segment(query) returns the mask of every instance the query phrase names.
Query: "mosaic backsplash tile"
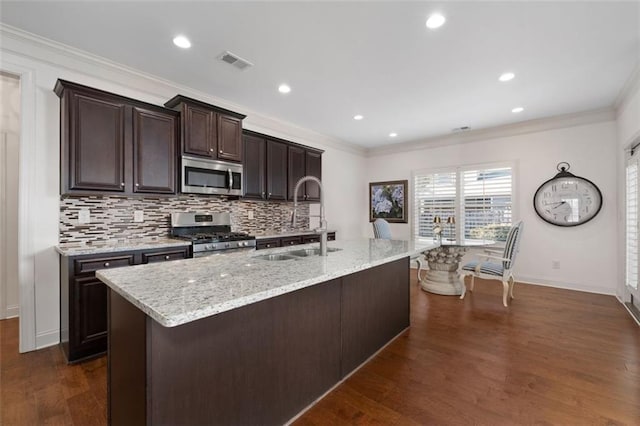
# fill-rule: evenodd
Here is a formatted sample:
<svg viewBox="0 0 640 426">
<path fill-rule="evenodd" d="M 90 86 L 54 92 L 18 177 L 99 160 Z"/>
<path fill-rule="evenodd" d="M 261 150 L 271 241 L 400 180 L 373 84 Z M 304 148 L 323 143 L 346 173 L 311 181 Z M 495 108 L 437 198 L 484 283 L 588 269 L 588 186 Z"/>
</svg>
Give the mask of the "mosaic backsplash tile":
<svg viewBox="0 0 640 426">
<path fill-rule="evenodd" d="M 65 197 L 60 199 L 60 245 L 79 245 L 99 243 L 116 240 L 149 239 L 168 236 L 170 231 L 170 214 L 174 212 L 230 212 L 233 231 L 254 234 L 269 232 L 284 232 L 309 229 L 309 205 L 299 205 L 299 218 L 296 228 L 291 227 L 290 220 L 292 209 L 292 203 L 264 202 L 240 200 L 229 201 L 218 197 L 209 197 L 193 195 L 185 195 L 174 197 L 149 197 L 99 196 Z M 78 224 L 79 211 L 84 209 L 90 210 L 90 223 Z M 134 222 L 134 213 L 137 209 L 144 212 L 144 222 Z M 248 219 L 249 211 L 253 211 L 254 219 Z"/>
</svg>

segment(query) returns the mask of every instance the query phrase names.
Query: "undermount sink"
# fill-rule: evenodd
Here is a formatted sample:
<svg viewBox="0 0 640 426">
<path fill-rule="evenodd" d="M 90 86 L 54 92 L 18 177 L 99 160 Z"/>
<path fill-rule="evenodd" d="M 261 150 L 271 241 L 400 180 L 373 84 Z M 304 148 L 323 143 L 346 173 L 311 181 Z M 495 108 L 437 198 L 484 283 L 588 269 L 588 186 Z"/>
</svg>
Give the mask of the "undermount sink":
<svg viewBox="0 0 640 426">
<path fill-rule="evenodd" d="M 320 248 L 309 248 L 307 249 L 301 249 L 290 251 L 283 253 L 271 254 L 256 256 L 253 257 L 256 259 L 271 261 L 279 261 L 294 260 L 299 259 L 303 257 L 315 256 L 320 254 Z M 333 252 L 343 250 L 339 248 L 327 248 L 327 252 Z"/>
<path fill-rule="evenodd" d="M 309 248 L 307 249 L 301 249 L 287 252 L 288 255 L 291 255 L 301 257 L 305 257 L 319 255 L 320 253 L 320 249 L 318 248 Z M 342 249 L 336 248 L 327 248 L 327 252 L 333 252 L 341 250 Z"/>
<path fill-rule="evenodd" d="M 258 259 L 270 261 L 279 261 L 292 260 L 296 260 L 298 257 L 285 254 L 269 254 L 267 255 L 255 256 L 256 259 Z"/>
</svg>

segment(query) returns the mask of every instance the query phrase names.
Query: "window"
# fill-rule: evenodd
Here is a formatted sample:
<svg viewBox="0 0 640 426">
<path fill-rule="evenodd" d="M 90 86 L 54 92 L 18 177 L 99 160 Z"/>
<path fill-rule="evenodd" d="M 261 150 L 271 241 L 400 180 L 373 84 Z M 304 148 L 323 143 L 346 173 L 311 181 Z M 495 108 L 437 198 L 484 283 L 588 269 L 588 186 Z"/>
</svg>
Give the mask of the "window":
<svg viewBox="0 0 640 426">
<path fill-rule="evenodd" d="M 434 220 L 436 216 L 440 217 L 444 238 L 456 240 L 459 234 L 464 239 L 485 239 L 497 241 L 505 241 L 513 220 L 512 207 L 513 166 L 503 166 L 499 167 L 467 167 L 435 172 L 414 172 L 414 238 L 428 238 L 433 237 Z M 455 219 L 455 224 L 447 223 L 450 217 Z"/>
</svg>

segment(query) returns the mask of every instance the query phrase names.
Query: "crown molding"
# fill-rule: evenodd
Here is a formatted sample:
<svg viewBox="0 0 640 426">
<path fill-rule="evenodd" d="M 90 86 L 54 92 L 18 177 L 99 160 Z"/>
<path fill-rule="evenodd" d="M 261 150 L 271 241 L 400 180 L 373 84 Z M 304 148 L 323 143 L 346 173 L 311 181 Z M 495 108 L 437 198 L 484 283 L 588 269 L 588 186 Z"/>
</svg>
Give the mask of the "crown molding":
<svg viewBox="0 0 640 426">
<path fill-rule="evenodd" d="M 599 109 L 532 120 L 496 127 L 469 131 L 465 133 L 440 136 L 391 145 L 387 145 L 367 150 L 367 157 L 371 157 L 432 148 L 476 142 L 550 130 L 577 126 L 615 120 L 616 116 L 613 107 Z"/>
<path fill-rule="evenodd" d="M 86 74 L 140 92 L 144 92 L 155 98 L 163 98 L 163 92 L 183 94 L 248 116 L 244 121 L 245 128 L 306 144 L 332 148 L 362 156 L 366 154 L 365 148 L 297 125 L 247 108 L 243 106 L 184 85 L 127 66 L 89 52 L 66 45 L 0 22 L 0 49 L 24 57 L 56 67 Z M 72 66 L 60 58 L 69 58 L 96 67 L 114 72 L 120 77 L 142 79 L 152 84 L 151 88 L 126 82 L 121 79 L 110 78 L 102 72 L 98 75 Z M 26 43 L 32 50 L 23 48 Z M 12 45 L 11 41 L 18 42 L 18 45 Z"/>
<path fill-rule="evenodd" d="M 634 94 L 640 90 L 640 63 L 634 69 L 625 83 L 618 94 L 614 102 L 613 106 L 618 115 L 622 109 L 624 109 L 632 96 Z"/>
</svg>

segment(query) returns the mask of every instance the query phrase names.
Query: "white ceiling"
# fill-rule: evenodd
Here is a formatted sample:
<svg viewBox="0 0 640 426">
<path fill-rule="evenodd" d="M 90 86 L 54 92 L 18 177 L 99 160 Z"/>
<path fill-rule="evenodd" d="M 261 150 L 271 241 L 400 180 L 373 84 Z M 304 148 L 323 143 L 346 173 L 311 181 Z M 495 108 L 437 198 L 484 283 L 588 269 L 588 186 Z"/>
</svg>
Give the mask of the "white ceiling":
<svg viewBox="0 0 640 426">
<path fill-rule="evenodd" d="M 260 112 L 367 148 L 448 134 L 457 127 L 485 128 L 533 119 L 611 106 L 640 59 L 640 2 L 348 2 L 56 2 L 13 2 L 3 0 L 0 4 L 0 21 L 188 86 Z M 215 58 L 226 49 L 256 64 L 243 72 Z M 426 17 L 436 10 L 447 16 L 447 23 L 436 31 L 425 28 Z M 191 38 L 192 48 L 185 51 L 174 46 L 171 39 L 180 32 Z M 517 78 L 505 84 L 497 81 L 503 71 L 513 71 Z M 284 97 L 276 89 L 282 81 L 291 85 L 293 91 Z M 518 115 L 510 112 L 518 105 L 526 109 Z M 365 119 L 357 122 L 351 117 L 359 112 Z M 388 138 L 389 132 L 398 132 L 398 138 Z"/>
</svg>

